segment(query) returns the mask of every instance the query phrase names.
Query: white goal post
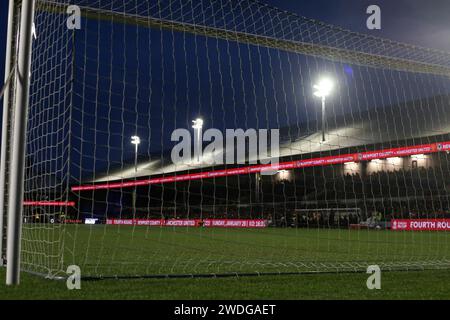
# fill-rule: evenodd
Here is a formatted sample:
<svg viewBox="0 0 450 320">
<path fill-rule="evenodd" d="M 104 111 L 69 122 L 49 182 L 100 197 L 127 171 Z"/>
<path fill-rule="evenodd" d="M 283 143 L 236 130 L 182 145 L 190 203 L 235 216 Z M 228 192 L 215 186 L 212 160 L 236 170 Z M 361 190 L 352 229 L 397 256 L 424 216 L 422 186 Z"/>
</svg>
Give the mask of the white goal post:
<svg viewBox="0 0 450 320">
<path fill-rule="evenodd" d="M 6 285 L 15 285 L 19 283 L 20 279 L 20 255 L 22 212 L 26 141 L 27 114 L 28 110 L 31 65 L 32 34 L 35 0 L 29 1 L 22 1 L 20 24 L 20 33 L 17 54 L 17 64 L 14 100 L 15 100 L 13 124 L 12 142 L 9 179 L 8 183 L 9 187 L 8 192 L 7 246 L 6 256 L 7 264 Z M 6 62 L 10 64 L 12 59 L 11 46 L 13 39 L 9 37 L 8 53 L 7 57 L 11 60 Z M 11 1 L 10 3 L 11 7 L 9 21 L 12 24 L 15 4 Z M 13 25 L 8 25 L 8 36 L 12 37 L 13 31 Z M 3 126 L 10 120 L 8 116 Z M 10 101 L 5 100 L 5 105 Z M 3 193 L 6 192 L 2 186 Z"/>
</svg>

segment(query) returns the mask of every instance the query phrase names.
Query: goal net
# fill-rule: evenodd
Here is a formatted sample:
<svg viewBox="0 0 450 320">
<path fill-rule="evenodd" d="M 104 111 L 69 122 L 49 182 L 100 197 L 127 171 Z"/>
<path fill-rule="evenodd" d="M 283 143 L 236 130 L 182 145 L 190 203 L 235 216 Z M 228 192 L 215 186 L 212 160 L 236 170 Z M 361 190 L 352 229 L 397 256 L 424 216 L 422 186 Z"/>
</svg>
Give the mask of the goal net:
<svg viewBox="0 0 450 320">
<path fill-rule="evenodd" d="M 450 53 L 419 47 L 357 33 L 274 8 L 256 0 L 163 0 L 153 1 L 131 0 L 37 0 L 32 55 L 30 100 L 28 119 L 21 263 L 21 269 L 52 277 L 64 275 L 68 265 L 78 265 L 84 277 L 228 275 L 361 271 L 376 263 L 383 271 L 450 267 L 449 154 L 450 150 Z M 250 146 L 251 139 L 246 137 L 247 150 L 241 162 L 226 145 L 227 129 L 254 129 L 261 143 L 262 133 L 269 132 L 270 151 L 263 160 Z M 177 128 L 189 133 L 189 161 L 175 162 L 173 151 L 180 141 L 172 139 Z M 208 148 L 207 129 L 215 129 L 224 135 L 213 150 Z M 81 15 L 79 28 L 68 28 L 77 19 L 77 8 Z M 224 156 L 225 161 L 210 162 L 211 158 Z"/>
</svg>

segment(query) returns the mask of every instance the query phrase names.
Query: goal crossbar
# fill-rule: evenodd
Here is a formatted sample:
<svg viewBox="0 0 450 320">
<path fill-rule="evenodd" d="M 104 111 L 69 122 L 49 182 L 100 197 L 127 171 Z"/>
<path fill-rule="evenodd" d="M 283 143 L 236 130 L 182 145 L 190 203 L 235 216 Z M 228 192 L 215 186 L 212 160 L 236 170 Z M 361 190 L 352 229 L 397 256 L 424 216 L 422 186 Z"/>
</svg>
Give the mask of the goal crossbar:
<svg viewBox="0 0 450 320">
<path fill-rule="evenodd" d="M 385 68 L 395 70 L 438 75 L 450 77 L 450 67 L 444 65 L 421 62 L 407 59 L 403 59 L 328 46 L 303 42 L 275 38 L 261 35 L 229 30 L 207 26 L 157 18 L 149 16 L 145 16 L 132 14 L 125 14 L 103 9 L 80 6 L 81 17 L 96 20 L 135 25 L 143 27 L 156 28 L 179 32 L 187 33 L 229 41 L 233 41 L 245 44 L 260 46 L 301 54 L 323 58 L 329 60 L 342 62 L 379 68 Z M 37 9 L 45 12 L 66 14 L 66 5 L 52 1 L 40 0 L 37 4 Z"/>
</svg>

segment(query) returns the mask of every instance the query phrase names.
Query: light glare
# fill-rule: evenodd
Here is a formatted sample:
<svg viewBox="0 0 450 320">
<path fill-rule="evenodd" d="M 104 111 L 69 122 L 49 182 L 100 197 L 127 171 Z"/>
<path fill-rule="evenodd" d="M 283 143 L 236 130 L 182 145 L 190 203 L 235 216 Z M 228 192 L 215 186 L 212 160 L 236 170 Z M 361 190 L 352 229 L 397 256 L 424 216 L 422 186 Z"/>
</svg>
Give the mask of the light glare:
<svg viewBox="0 0 450 320">
<path fill-rule="evenodd" d="M 201 118 L 197 118 L 197 119 L 192 121 L 193 123 L 193 124 L 192 128 L 197 129 L 201 129 L 203 125 L 203 120 Z"/>
<path fill-rule="evenodd" d="M 317 84 L 312 87 L 316 90 L 314 93 L 315 96 L 325 98 L 323 97 L 327 97 L 331 92 L 333 88 L 333 83 L 330 79 L 326 78 L 322 79 L 321 79 L 318 84 Z"/>
<path fill-rule="evenodd" d="M 140 143 L 140 138 L 137 136 L 132 136 L 131 139 L 131 143 L 135 145 L 141 144 Z"/>
</svg>

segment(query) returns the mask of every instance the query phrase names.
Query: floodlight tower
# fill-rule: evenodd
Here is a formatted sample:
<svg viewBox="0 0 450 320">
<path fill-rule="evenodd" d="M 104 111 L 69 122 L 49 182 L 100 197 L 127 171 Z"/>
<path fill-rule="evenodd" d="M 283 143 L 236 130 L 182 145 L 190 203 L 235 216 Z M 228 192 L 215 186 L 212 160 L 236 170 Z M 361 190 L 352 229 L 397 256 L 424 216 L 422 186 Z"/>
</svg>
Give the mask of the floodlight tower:
<svg viewBox="0 0 450 320">
<path fill-rule="evenodd" d="M 202 144 L 202 133 L 203 121 L 201 118 L 198 118 L 192 121 L 193 123 L 192 127 L 194 130 L 194 136 L 196 136 L 196 142 L 194 145 L 194 152 L 197 156 L 197 162 L 200 163 L 201 152 Z"/>
<path fill-rule="evenodd" d="M 131 142 L 134 146 L 135 144 L 135 159 L 134 163 L 135 173 L 135 177 L 136 179 L 137 171 L 137 161 L 138 151 L 138 147 L 140 143 L 141 142 L 139 137 L 135 135 L 131 137 Z M 132 198 L 133 216 L 134 217 L 136 213 L 136 198 L 137 188 L 135 185 L 133 192 Z"/>
<path fill-rule="evenodd" d="M 322 104 L 322 140 L 324 143 L 325 139 L 325 112 L 326 98 L 331 92 L 333 88 L 333 83 L 330 79 L 326 78 L 324 78 L 320 80 L 318 84 L 314 85 L 313 88 L 315 89 L 314 94 L 317 97 L 321 98 Z"/>
<path fill-rule="evenodd" d="M 140 138 L 137 136 L 132 136 L 131 139 L 131 143 L 135 145 L 135 173 L 137 173 L 137 161 L 138 147 L 140 143 Z"/>
</svg>

